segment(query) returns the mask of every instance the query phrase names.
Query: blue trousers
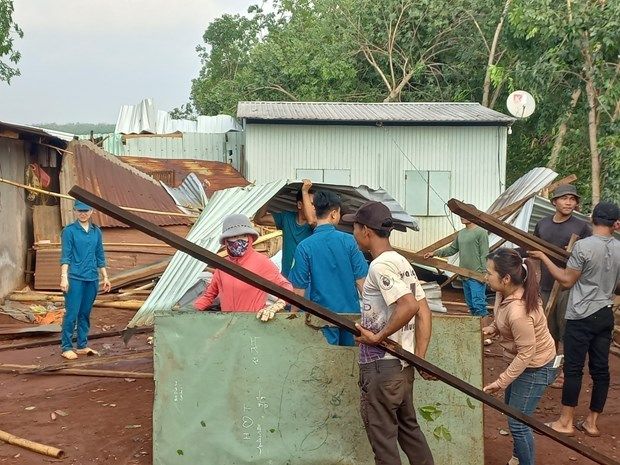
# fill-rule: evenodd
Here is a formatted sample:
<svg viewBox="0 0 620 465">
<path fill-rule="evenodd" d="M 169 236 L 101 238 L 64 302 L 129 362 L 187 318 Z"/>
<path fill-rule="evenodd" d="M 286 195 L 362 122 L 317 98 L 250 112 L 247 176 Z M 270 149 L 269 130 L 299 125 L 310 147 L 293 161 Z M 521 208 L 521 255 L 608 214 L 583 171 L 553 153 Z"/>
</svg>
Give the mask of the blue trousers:
<svg viewBox="0 0 620 465">
<path fill-rule="evenodd" d="M 90 324 L 90 315 L 94 301 L 98 291 L 99 281 L 85 281 L 69 278 L 69 288 L 67 293 L 65 293 L 65 313 L 62 324 L 61 335 L 61 346 L 62 352 L 72 350 L 73 346 L 72 339 L 74 331 L 77 324 L 77 348 L 80 349 L 87 347 Z"/>
<path fill-rule="evenodd" d="M 337 327 L 324 326 L 322 329 L 323 334 L 327 341 L 330 345 L 349 346 L 355 346 L 354 335 L 348 331 L 341 329 Z"/>
<path fill-rule="evenodd" d="M 489 314 L 486 308 L 486 285 L 474 279 L 469 278 L 463 280 L 463 287 L 465 299 L 470 311 L 473 316 L 485 317 L 489 315 Z"/>
<path fill-rule="evenodd" d="M 505 389 L 505 403 L 530 416 L 534 411 L 547 386 L 555 380 L 556 370 L 553 366 L 553 361 L 544 366 L 539 368 L 528 368 L 514 381 Z M 534 437 L 531 428 L 520 422 L 512 418 L 508 418 L 508 423 L 513 439 L 513 455 L 519 459 L 519 465 L 535 465 Z"/>
</svg>

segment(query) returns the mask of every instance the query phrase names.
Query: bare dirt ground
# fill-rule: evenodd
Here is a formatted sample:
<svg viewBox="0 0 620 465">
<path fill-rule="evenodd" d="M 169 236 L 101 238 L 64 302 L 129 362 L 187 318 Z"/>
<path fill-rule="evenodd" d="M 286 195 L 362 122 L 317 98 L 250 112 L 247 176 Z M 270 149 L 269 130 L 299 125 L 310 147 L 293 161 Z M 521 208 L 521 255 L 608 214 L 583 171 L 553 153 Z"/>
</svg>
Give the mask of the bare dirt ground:
<svg viewBox="0 0 620 465">
<path fill-rule="evenodd" d="M 96 464 L 126 464 L 145 465 L 152 464 L 152 412 L 154 384 L 149 378 L 132 380 L 59 375 L 32 375 L 0 374 L 0 429 L 28 439 L 64 449 L 66 457 L 61 460 L 46 457 L 0 442 L 0 464 L 31 465 L 58 463 L 85 465 Z M 618 461 L 617 438 L 620 433 L 619 411 L 620 407 L 620 358 L 611 356 L 612 384 L 605 412 L 600 421 L 601 438 L 590 438 L 578 431 L 575 439 Z M 507 430 L 506 417 L 485 406 L 485 465 L 505 465 L 511 455 L 511 437 L 500 435 L 500 429 Z M 589 464 L 594 463 L 542 436 L 536 436 L 538 463 L 558 465 Z M 25 364 L 55 364 L 61 362 L 57 345 L 44 347 L 0 352 L 0 363 Z M 135 335 L 126 349 L 118 337 L 93 340 L 91 346 L 106 355 L 113 355 L 140 350 L 148 350 L 147 335 Z M 97 308 L 93 311 L 92 332 L 124 328 L 132 313 L 125 310 L 101 309 Z M 535 415 L 546 422 L 555 419 L 559 412 L 561 390 L 547 389 Z M 487 348 L 491 352 L 485 355 L 485 381 L 490 382 L 503 370 L 506 364 L 500 355 L 500 346 L 495 343 Z M 152 356 L 147 359 L 120 362 L 96 368 L 129 371 L 152 372 Z M 578 417 L 587 414 L 590 384 L 587 376 L 578 410 Z M 0 324 L 22 324 L 0 314 Z M 462 300 L 458 294 L 449 291 L 444 300 Z M 66 416 L 57 415 L 53 421 L 51 413 L 60 409 Z M 455 313 L 466 311 L 460 307 Z"/>
</svg>

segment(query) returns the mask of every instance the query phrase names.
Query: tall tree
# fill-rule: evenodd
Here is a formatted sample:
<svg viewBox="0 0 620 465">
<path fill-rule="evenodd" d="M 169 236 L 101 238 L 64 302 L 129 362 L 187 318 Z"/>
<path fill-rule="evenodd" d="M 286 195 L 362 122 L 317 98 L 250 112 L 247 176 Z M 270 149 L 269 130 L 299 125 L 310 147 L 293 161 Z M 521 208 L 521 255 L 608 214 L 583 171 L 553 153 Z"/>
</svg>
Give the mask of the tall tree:
<svg viewBox="0 0 620 465">
<path fill-rule="evenodd" d="M 19 70 L 16 66 L 21 57 L 20 52 L 14 49 L 14 39 L 23 37 L 23 32 L 14 21 L 13 17 L 14 9 L 12 0 L 0 0 L 0 81 L 5 81 L 10 84 L 10 79 L 20 74 Z"/>
</svg>

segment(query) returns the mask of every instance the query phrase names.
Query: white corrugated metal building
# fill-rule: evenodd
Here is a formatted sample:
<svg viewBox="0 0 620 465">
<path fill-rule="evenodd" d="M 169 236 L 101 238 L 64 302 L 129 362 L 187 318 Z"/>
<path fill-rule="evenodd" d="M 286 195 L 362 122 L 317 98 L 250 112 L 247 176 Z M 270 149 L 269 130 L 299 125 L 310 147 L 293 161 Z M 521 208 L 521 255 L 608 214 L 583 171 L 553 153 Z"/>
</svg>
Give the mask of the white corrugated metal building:
<svg viewBox="0 0 620 465">
<path fill-rule="evenodd" d="M 454 232 L 453 224 L 460 229 L 459 220 L 451 215 L 445 203 L 453 197 L 475 205 L 485 211 L 505 189 L 506 156 L 508 130 L 514 119 L 475 103 L 330 103 L 308 102 L 239 102 L 237 114 L 244 126 L 246 141 L 242 172 L 250 182 L 264 183 L 282 178 L 295 179 L 308 178 L 316 182 L 370 186 L 387 190 L 411 214 L 420 220 L 420 231 L 394 235 L 397 245 L 416 250 Z"/>
</svg>

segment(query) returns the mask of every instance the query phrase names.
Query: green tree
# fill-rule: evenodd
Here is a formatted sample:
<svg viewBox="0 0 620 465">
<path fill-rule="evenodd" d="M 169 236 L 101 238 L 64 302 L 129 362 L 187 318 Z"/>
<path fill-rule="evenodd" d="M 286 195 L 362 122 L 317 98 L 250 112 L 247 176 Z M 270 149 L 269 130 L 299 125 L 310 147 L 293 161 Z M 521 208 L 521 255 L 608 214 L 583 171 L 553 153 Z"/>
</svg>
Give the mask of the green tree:
<svg viewBox="0 0 620 465">
<path fill-rule="evenodd" d="M 20 75 L 20 71 L 16 66 L 21 57 L 20 52 L 14 49 L 14 39 L 23 37 L 23 32 L 14 21 L 13 17 L 14 9 L 12 0 L 0 0 L 0 81 L 5 81 L 10 84 L 11 79 L 16 76 Z"/>
</svg>

